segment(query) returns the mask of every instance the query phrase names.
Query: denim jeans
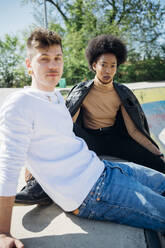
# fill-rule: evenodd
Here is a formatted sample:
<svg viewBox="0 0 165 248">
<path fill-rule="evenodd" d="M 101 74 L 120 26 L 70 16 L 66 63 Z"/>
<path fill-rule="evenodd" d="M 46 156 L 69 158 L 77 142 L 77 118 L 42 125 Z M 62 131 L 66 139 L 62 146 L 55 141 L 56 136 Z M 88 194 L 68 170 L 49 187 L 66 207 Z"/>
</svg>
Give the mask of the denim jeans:
<svg viewBox="0 0 165 248">
<path fill-rule="evenodd" d="M 90 219 L 110 221 L 131 226 L 150 229 L 165 232 L 165 197 L 160 195 L 165 191 L 165 175 L 151 169 L 134 164 L 125 164 L 110 162 L 103 160 L 105 167 L 103 172 L 97 181 L 80 207 L 79 207 L 77 216 Z"/>
</svg>

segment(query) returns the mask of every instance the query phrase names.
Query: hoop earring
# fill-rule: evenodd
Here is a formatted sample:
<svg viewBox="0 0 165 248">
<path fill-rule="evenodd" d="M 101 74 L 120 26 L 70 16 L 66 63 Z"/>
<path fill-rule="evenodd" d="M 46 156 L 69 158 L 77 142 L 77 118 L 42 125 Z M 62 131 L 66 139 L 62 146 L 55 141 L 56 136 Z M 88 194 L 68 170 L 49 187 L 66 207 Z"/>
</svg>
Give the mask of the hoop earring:
<svg viewBox="0 0 165 248">
<path fill-rule="evenodd" d="M 28 74 L 31 75 L 32 75 L 32 69 L 28 69 Z"/>
</svg>

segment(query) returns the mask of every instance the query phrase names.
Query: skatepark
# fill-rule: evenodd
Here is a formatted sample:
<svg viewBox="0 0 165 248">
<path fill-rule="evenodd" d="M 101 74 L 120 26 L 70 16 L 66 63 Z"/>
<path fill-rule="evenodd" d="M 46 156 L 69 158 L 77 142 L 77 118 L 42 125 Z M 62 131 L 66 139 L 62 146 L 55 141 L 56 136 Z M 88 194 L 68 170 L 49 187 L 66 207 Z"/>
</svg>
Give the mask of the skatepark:
<svg viewBox="0 0 165 248">
<path fill-rule="evenodd" d="M 53 204 L 49 206 L 39 206 L 35 205 L 27 206 L 20 206 L 18 205 L 14 206 L 11 231 L 13 235 L 22 240 L 26 248 L 56 248 L 54 247 L 63 248 L 65 247 L 70 248 L 84 248 L 88 247 L 103 248 L 161 248 L 165 247 L 165 243 L 162 237 L 160 243 L 157 234 L 153 232 L 127 226 L 111 223 L 87 220 L 78 218 L 69 213 L 64 213 L 57 205 Z M 165 82 L 158 82 L 154 83 L 144 82 L 140 83 L 128 84 L 127 86 L 132 89 L 140 102 L 148 120 L 152 136 L 159 146 L 162 152 L 165 154 Z M 0 88 L 0 105 L 2 104 L 7 95 L 14 91 L 20 89 L 10 89 Z M 24 186 L 24 168 L 23 168 L 20 175 L 18 191 Z"/>
</svg>

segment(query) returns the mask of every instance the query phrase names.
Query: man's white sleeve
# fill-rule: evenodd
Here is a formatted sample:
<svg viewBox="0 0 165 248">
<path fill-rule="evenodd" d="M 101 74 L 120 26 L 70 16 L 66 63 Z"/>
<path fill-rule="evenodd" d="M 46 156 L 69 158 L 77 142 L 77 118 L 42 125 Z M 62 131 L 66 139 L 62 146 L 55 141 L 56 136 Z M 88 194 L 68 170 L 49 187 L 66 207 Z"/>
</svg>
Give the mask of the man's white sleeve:
<svg viewBox="0 0 165 248">
<path fill-rule="evenodd" d="M 0 108 L 0 196 L 11 196 L 16 194 L 17 187 L 19 174 L 21 168 L 25 163 L 26 158 L 28 149 L 30 143 L 32 130 L 31 123 L 31 119 L 29 116 L 27 109 L 27 105 L 22 97 L 12 97 Z"/>
</svg>

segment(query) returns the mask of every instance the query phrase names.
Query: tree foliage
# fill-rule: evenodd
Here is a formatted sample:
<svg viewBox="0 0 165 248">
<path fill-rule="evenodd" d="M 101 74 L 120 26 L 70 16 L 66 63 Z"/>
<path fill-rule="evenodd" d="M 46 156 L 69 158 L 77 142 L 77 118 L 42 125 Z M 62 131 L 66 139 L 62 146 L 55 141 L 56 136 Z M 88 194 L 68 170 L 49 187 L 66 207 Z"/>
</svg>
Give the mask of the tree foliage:
<svg viewBox="0 0 165 248">
<path fill-rule="evenodd" d="M 0 87 L 18 87 L 22 85 L 26 82 L 28 82 L 27 76 L 26 76 L 24 67 L 22 65 L 24 55 L 23 57 L 24 46 L 20 44 L 19 40 L 17 36 L 14 36 L 6 35 L 4 39 L 5 40 L 0 40 L 0 55 L 1 53 L 0 60 Z"/>
<path fill-rule="evenodd" d="M 153 56 L 157 56 L 156 48 L 159 46 L 158 41 L 162 34 L 162 28 L 163 23 L 162 21 L 165 14 L 164 6 L 161 5 L 160 1 L 148 0 L 105 0 L 101 1 L 97 0 L 46 0 L 49 11 L 50 10 L 56 24 L 50 23 L 48 27 L 56 30 L 62 35 L 64 43 L 65 61 L 65 66 L 64 75 L 69 83 L 75 83 L 85 78 L 92 77 L 92 73 L 88 69 L 87 63 L 85 59 L 84 53 L 88 40 L 99 34 L 106 33 L 110 33 L 121 37 L 127 44 L 129 51 L 129 59 L 135 55 L 140 59 L 153 58 Z M 23 0 L 24 3 L 31 2 L 41 8 L 42 8 L 43 1 L 39 0 Z"/>
<path fill-rule="evenodd" d="M 163 36 L 163 28 L 165 13 L 165 3 L 155 0 L 71 0 L 46 0 L 48 17 L 49 29 L 57 31 L 63 37 L 63 47 L 65 64 L 63 76 L 67 79 L 67 84 L 74 84 L 82 80 L 92 78 L 93 74 L 88 68 L 87 62 L 85 58 L 85 49 L 89 40 L 99 34 L 114 34 L 121 38 L 127 44 L 128 50 L 128 62 L 120 68 L 116 78 L 121 82 L 130 82 L 148 80 L 161 80 L 165 79 L 163 71 L 165 62 L 165 50 L 164 46 L 160 46 L 160 41 Z M 8 37 L 5 41 L 1 41 L 0 46 L 2 57 L 0 61 L 0 73 L 1 87 L 3 86 L 2 79 L 10 86 L 16 87 L 18 80 L 14 81 L 17 75 L 21 75 L 29 82 L 24 69 L 18 66 L 22 63 L 20 44 L 14 38 Z M 35 17 L 39 26 L 43 26 L 43 0 L 19 0 L 23 4 L 31 4 L 34 11 Z M 4 43 L 12 43 L 5 48 Z"/>
</svg>

